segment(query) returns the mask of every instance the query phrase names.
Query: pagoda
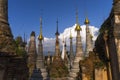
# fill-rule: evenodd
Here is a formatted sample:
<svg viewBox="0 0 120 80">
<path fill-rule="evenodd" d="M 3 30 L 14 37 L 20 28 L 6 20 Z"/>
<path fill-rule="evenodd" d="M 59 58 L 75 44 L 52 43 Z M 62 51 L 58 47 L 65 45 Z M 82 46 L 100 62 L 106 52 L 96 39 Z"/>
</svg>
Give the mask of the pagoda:
<svg viewBox="0 0 120 80">
<path fill-rule="evenodd" d="M 83 61 L 83 51 L 81 39 L 80 32 L 82 30 L 79 24 L 78 23 L 78 12 L 76 12 L 76 26 L 75 31 L 77 31 L 76 42 L 76 53 L 73 63 L 71 70 L 69 74 L 69 78 L 67 79 L 72 80 L 76 80 L 77 77 L 79 72 L 80 72 L 80 67 L 79 63 L 82 59 Z"/>
<path fill-rule="evenodd" d="M 0 0 L 0 52 L 7 52 L 11 55 L 12 54 L 13 55 L 14 54 L 15 56 L 15 49 L 16 45 L 15 47 L 15 41 L 14 41 L 12 33 L 9 25 L 8 18 L 8 0 Z"/>
<path fill-rule="evenodd" d="M 42 42 L 44 38 L 42 34 L 42 18 L 40 18 L 40 34 L 38 38 L 39 41 L 38 48 L 37 60 L 37 64 L 35 65 L 37 65 L 37 69 L 40 71 L 43 78 L 43 80 L 47 80 L 48 76 L 48 74 L 45 67 L 44 62 L 43 50 L 43 46 Z"/>
<path fill-rule="evenodd" d="M 55 34 L 56 36 L 55 48 L 55 52 L 54 56 L 53 61 L 50 67 L 50 73 L 49 71 L 51 79 L 53 80 L 65 78 L 64 80 L 68 79 L 66 78 L 68 75 L 68 69 L 61 57 L 60 53 L 59 40 L 58 35 L 59 37 L 58 26 L 58 20 L 57 22 L 57 29 Z"/>
</svg>

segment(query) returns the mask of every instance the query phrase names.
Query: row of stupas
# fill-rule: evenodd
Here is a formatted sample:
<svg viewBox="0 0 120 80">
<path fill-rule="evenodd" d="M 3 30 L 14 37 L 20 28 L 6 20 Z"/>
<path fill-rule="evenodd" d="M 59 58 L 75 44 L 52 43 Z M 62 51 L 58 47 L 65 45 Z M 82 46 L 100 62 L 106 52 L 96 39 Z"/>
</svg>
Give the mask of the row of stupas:
<svg viewBox="0 0 120 80">
<path fill-rule="evenodd" d="M 80 63 L 79 65 L 80 61 L 84 60 L 85 57 L 89 57 L 89 52 L 94 50 L 91 49 L 93 49 L 92 44 L 93 46 L 92 41 L 92 37 L 90 36 L 92 36 L 89 29 L 89 23 L 90 23 L 87 17 L 86 18 L 84 24 L 85 22 L 86 28 L 86 44 L 85 53 L 84 53 L 82 45 L 81 37 L 80 32 L 82 30 L 78 22 L 78 16 L 76 16 L 76 26 L 75 31 L 77 31 L 76 42 L 76 50 L 75 59 L 74 59 L 72 67 L 69 74 L 69 78 L 67 79 L 71 80 L 75 80 L 78 75 L 77 73 L 80 71 Z M 76 13 L 77 15 L 79 14 L 77 13 Z"/>
<path fill-rule="evenodd" d="M 44 53 L 43 50 L 43 46 L 44 46 L 42 42 L 43 38 L 44 38 L 42 34 L 42 18 L 40 18 L 40 35 L 38 37 L 39 42 L 38 47 L 38 51 L 36 51 L 36 41 L 35 32 L 32 32 L 31 35 L 29 44 L 28 49 L 28 61 L 29 71 L 31 78 L 31 80 L 35 80 L 32 78 L 35 77 L 35 73 L 34 72 L 35 70 L 39 70 L 39 72 L 42 76 L 43 79 L 48 79 L 48 75 L 49 77 L 58 78 L 62 77 L 66 79 L 68 78 L 70 80 L 75 80 L 77 76 L 77 74 L 80 70 L 79 64 L 80 60 L 84 60 L 85 57 L 89 57 L 89 52 L 92 51 L 93 47 L 92 35 L 91 35 L 89 27 L 89 23 L 90 23 L 87 17 L 86 18 L 84 24 L 85 22 L 86 28 L 86 48 L 84 53 L 83 49 L 81 39 L 80 31 L 82 30 L 78 22 L 78 11 L 76 14 L 76 26 L 75 31 L 77 31 L 76 42 L 76 51 L 75 55 L 73 51 L 72 34 L 70 30 L 70 48 L 69 53 L 68 55 L 67 50 L 66 46 L 67 48 L 66 44 L 67 45 L 65 40 L 63 36 L 63 46 L 62 53 L 59 52 L 61 52 L 60 50 L 59 39 L 58 24 L 58 20 L 57 23 L 57 27 L 55 35 L 56 35 L 55 49 L 55 53 L 54 55 L 50 57 L 50 55 L 48 55 L 47 59 L 45 59 L 45 55 L 42 53 Z M 45 62 L 49 64 L 45 66 Z"/>
<path fill-rule="evenodd" d="M 13 39 L 13 35 L 12 35 L 8 21 L 8 0 L 0 0 L 0 79 L 3 80 L 120 80 L 120 30 L 120 0 L 113 0 L 113 7 L 109 17 L 106 20 L 101 26 L 100 31 L 100 33 L 95 43 L 94 49 L 93 46 L 92 37 L 90 33 L 89 27 L 89 23 L 90 23 L 87 17 L 86 17 L 85 21 L 86 27 L 86 48 L 84 53 L 83 50 L 80 33 L 81 29 L 81 28 L 78 22 L 78 13 L 76 13 L 76 26 L 75 31 L 77 32 L 76 41 L 76 49 L 75 54 L 73 53 L 72 38 L 72 32 L 70 35 L 70 53 L 66 55 L 66 43 L 64 39 L 63 42 L 63 50 L 61 54 L 60 52 L 59 36 L 58 27 L 58 20 L 57 23 L 57 29 L 55 35 L 56 35 L 55 48 L 55 53 L 53 56 L 49 55 L 47 56 L 47 60 L 46 58 L 43 51 L 43 46 L 44 46 L 42 42 L 43 41 L 42 28 L 42 18 L 40 21 L 40 34 L 38 38 L 39 42 L 38 46 L 38 50 L 37 51 L 36 44 L 36 39 L 35 32 L 32 32 L 30 38 L 29 46 L 28 48 L 28 52 L 25 51 L 25 47 L 26 43 L 23 41 L 21 37 L 16 38 L 16 40 Z"/>
</svg>

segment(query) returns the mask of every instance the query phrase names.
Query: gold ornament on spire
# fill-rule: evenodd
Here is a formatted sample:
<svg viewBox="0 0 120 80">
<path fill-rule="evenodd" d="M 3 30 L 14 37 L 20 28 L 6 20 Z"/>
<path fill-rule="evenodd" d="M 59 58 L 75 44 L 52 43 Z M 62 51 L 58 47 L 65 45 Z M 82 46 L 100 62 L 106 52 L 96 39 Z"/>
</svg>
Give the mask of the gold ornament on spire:
<svg viewBox="0 0 120 80">
<path fill-rule="evenodd" d="M 42 31 L 42 18 L 40 18 L 40 34 L 38 38 L 39 40 L 43 40 L 44 36 L 43 38 Z"/>
<path fill-rule="evenodd" d="M 83 23 L 88 24 L 91 22 L 87 19 L 89 18 L 87 17 L 85 18 L 85 22 Z"/>
<path fill-rule="evenodd" d="M 77 24 L 75 30 L 77 31 L 81 31 L 82 30 L 80 26 L 80 25 Z"/>
<path fill-rule="evenodd" d="M 75 30 L 77 31 L 81 31 L 82 30 L 79 24 L 78 23 L 78 9 L 76 12 L 76 26 Z"/>
</svg>

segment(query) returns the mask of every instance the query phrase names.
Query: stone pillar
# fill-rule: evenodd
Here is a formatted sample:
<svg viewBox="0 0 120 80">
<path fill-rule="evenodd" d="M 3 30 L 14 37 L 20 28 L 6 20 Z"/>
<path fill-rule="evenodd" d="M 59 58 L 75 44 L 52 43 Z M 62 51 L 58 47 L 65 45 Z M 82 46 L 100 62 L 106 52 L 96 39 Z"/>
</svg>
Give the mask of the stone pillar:
<svg viewBox="0 0 120 80">
<path fill-rule="evenodd" d="M 120 0 L 117 0 L 119 1 L 115 3 L 113 7 L 114 9 L 114 23 L 113 21 L 114 25 L 113 24 L 114 28 L 114 31 L 115 41 L 117 53 L 118 60 L 119 70 L 119 75 L 120 73 L 120 30 L 119 32 L 120 26 Z"/>
<path fill-rule="evenodd" d="M 115 50 L 113 51 L 117 53 L 114 53 L 114 57 L 115 57 L 117 58 L 113 60 L 117 60 L 116 59 L 118 60 L 114 62 L 116 63 L 112 64 L 114 65 L 113 68 L 117 69 L 115 73 L 115 70 L 113 70 L 114 74 L 113 77 L 114 75 L 114 79 L 116 77 L 116 78 L 117 80 L 118 76 L 117 77 L 115 75 L 115 74 L 118 75 L 120 75 L 120 47 L 119 49 L 120 43 L 120 30 L 119 32 L 120 28 L 120 0 L 114 0 L 113 3 L 114 1 L 113 7 L 113 11 L 114 15 L 111 23 L 114 23 L 112 24 L 113 28 L 113 32 L 114 38 L 112 39 L 116 39 L 112 41 L 115 41 L 115 49 L 114 47 Z M 119 66 L 119 70 L 118 68 Z M 112 53 L 111 54 L 112 56 Z M 117 70 L 118 70 L 118 71 L 117 72 Z M 120 77 L 119 78 L 120 80 Z"/>
<path fill-rule="evenodd" d="M 118 58 L 116 49 L 115 38 L 114 39 L 113 34 L 109 34 L 108 46 L 109 48 L 110 61 L 111 67 L 112 76 L 112 80 L 119 80 L 119 71 L 118 62 Z"/>
<path fill-rule="evenodd" d="M 110 60 L 109 50 L 107 42 L 108 40 L 108 32 L 107 29 L 104 33 L 103 37 L 105 45 L 106 55 L 107 59 Z M 107 63 L 106 61 L 106 67 L 108 80 L 112 80 L 111 65 L 109 60 Z"/>
</svg>

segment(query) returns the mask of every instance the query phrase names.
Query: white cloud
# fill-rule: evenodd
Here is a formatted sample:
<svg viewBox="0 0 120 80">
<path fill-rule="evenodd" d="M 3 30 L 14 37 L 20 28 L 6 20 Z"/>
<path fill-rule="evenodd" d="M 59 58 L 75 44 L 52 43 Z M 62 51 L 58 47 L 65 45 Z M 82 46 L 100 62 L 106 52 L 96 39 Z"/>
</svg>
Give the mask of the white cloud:
<svg viewBox="0 0 120 80">
<path fill-rule="evenodd" d="M 43 47 L 45 48 L 43 48 L 45 52 L 49 52 L 47 51 L 54 52 L 55 50 L 55 38 L 46 38 L 45 36 L 43 43 Z"/>
<path fill-rule="evenodd" d="M 73 48 L 75 52 L 76 40 L 76 31 L 75 30 L 76 24 L 74 25 L 71 27 L 69 27 L 65 29 L 64 30 L 61 34 L 60 32 L 59 38 L 60 46 L 61 49 L 59 50 L 62 50 L 62 44 L 63 36 L 64 34 L 64 38 L 66 38 L 67 49 L 69 52 L 70 39 L 69 41 L 70 33 L 70 29 L 73 37 Z M 49 50 L 52 54 L 53 53 L 55 52 L 55 38 L 50 38 L 44 37 L 43 45 L 43 49 L 46 55 Z M 91 33 L 93 37 L 93 41 L 95 41 L 97 37 L 98 33 L 99 35 L 98 30 L 100 29 L 94 26 L 89 26 Z M 84 25 L 81 26 L 82 30 L 81 33 L 80 31 L 83 46 L 85 49 L 85 45 L 86 41 L 85 42 L 86 38 L 86 31 L 85 30 L 86 26 Z M 38 49 L 38 39 L 36 36 L 36 46 Z M 30 38 L 29 40 L 26 42 L 29 42 Z"/>
<path fill-rule="evenodd" d="M 74 49 L 75 51 L 76 38 L 76 34 L 75 30 L 76 24 L 71 27 L 66 28 L 63 32 L 64 33 L 60 33 L 59 38 L 60 42 L 60 46 L 62 49 L 62 44 L 63 36 L 63 34 L 66 39 L 67 48 L 69 51 L 70 40 L 69 42 L 70 33 L 70 29 L 73 37 L 73 43 Z M 49 51 L 54 52 L 55 50 L 55 38 L 46 38 L 45 36 L 43 43 L 45 53 L 47 51 Z M 94 26 L 89 26 L 91 33 L 93 37 L 93 40 L 94 42 L 97 37 L 99 28 L 98 28 Z M 83 46 L 84 48 L 85 46 L 85 44 L 86 40 L 85 42 L 86 38 L 86 34 L 85 30 L 86 26 L 84 25 L 81 26 L 82 30 L 80 34 L 81 34 L 81 35 Z"/>
</svg>

